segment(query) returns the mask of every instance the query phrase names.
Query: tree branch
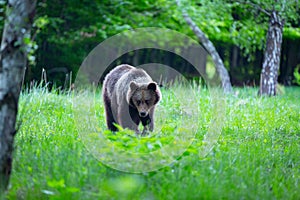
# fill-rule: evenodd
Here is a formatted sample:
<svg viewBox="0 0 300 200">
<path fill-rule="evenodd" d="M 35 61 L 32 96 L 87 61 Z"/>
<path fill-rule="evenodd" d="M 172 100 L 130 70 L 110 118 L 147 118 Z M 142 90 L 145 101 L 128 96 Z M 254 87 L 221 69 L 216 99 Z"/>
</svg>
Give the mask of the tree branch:
<svg viewBox="0 0 300 200">
<path fill-rule="evenodd" d="M 270 17 L 271 15 L 270 11 L 263 9 L 261 6 L 250 1 L 234 1 L 236 2 L 240 2 L 238 3 L 249 5 L 258 10 L 262 12 L 268 16 Z"/>
</svg>

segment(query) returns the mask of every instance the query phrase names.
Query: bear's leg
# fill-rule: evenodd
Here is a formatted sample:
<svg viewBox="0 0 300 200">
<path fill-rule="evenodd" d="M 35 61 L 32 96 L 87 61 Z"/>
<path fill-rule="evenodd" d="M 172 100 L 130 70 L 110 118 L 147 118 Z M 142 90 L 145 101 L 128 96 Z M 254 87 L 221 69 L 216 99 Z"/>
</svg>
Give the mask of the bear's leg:
<svg viewBox="0 0 300 200">
<path fill-rule="evenodd" d="M 154 129 L 154 107 L 150 109 L 149 114 L 150 121 L 149 125 L 149 129 L 152 133 Z"/>
<path fill-rule="evenodd" d="M 140 133 L 138 129 L 139 120 L 138 122 L 136 119 L 136 114 L 135 116 L 132 112 L 130 115 L 130 109 L 128 104 L 124 103 L 121 103 L 123 104 L 119 106 L 118 111 L 118 121 L 120 125 L 124 128 L 128 128 L 134 131 L 138 134 Z M 131 117 L 131 114 L 133 114 L 133 117 Z"/>
<path fill-rule="evenodd" d="M 151 121 L 152 121 L 149 115 L 150 115 L 150 113 L 145 117 L 141 117 L 140 119 L 142 123 L 142 124 L 144 127 L 142 134 L 143 135 L 149 134 L 148 133 L 148 126 L 150 128 Z"/>
<path fill-rule="evenodd" d="M 150 132 L 153 132 L 154 128 L 154 109 L 156 108 L 152 107 L 149 112 L 148 116 L 147 116 L 144 118 L 143 119 L 141 118 L 142 123 L 144 127 L 143 133 L 141 134 L 145 135 L 148 134 L 148 128 Z"/>
<path fill-rule="evenodd" d="M 129 106 L 129 113 L 131 118 L 134 123 L 138 126 L 140 122 L 139 113 L 138 115 L 138 110 L 135 108 L 131 106 Z"/>
<path fill-rule="evenodd" d="M 137 127 L 137 131 L 135 131 L 137 135 L 141 134 L 139 130 L 138 131 L 138 127 L 141 121 L 139 115 L 138 110 L 135 108 L 131 106 L 129 106 L 129 111 L 131 119 L 136 125 Z"/>
<path fill-rule="evenodd" d="M 104 95 L 104 105 L 105 107 L 106 121 L 108 129 L 114 132 L 118 130 L 117 129 L 114 125 L 115 122 L 116 124 L 116 122 L 113 115 L 111 107 L 111 103 L 107 96 L 108 95 Z"/>
</svg>

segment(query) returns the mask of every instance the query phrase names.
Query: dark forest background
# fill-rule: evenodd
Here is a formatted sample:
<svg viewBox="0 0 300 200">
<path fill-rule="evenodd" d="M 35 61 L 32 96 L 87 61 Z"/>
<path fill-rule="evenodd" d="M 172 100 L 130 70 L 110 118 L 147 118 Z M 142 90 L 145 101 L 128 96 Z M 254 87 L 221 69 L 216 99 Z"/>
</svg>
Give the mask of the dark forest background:
<svg viewBox="0 0 300 200">
<path fill-rule="evenodd" d="M 174 2 L 163 0 L 151 0 L 145 1 L 133 0 L 129 1 L 119 0 L 92 0 L 42 0 L 37 3 L 36 16 L 34 24 L 32 38 L 26 42 L 30 44 L 29 57 L 25 79 L 26 84 L 34 80 L 40 81 L 43 68 L 47 73 L 48 81 L 61 86 L 71 77 L 73 81 L 77 71 L 84 59 L 94 47 L 106 39 L 125 30 L 142 27 L 160 27 L 175 30 L 197 39 L 195 35 L 182 18 L 180 10 Z M 260 74 L 262 65 L 266 34 L 268 23 L 262 12 L 251 6 L 243 6 L 239 3 L 223 0 L 213 1 L 206 0 L 202 1 L 186 1 L 183 5 L 189 14 L 197 24 L 206 34 L 216 47 L 229 73 L 232 84 L 236 86 L 251 85 L 259 85 Z M 300 64 L 300 32 L 299 9 L 290 13 L 284 29 L 280 69 L 278 82 L 287 86 L 295 84 L 294 72 Z M 177 70 L 186 72 L 189 77 L 199 76 L 189 63 L 172 53 L 149 49 L 129 53 L 119 58 L 112 64 L 124 63 L 138 65 L 150 62 L 156 62 L 176 66 Z M 1 17 L 3 20 L 5 1 L 1 1 Z M 3 21 L 1 19 L 0 32 L 3 28 Z M 299 3 L 295 2 L 296 8 Z"/>
</svg>

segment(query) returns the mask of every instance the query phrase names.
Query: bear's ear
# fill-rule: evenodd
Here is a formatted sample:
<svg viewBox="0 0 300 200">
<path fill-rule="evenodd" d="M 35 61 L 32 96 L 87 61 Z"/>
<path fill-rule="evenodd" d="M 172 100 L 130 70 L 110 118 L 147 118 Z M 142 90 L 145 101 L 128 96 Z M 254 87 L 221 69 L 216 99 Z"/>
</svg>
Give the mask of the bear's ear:
<svg viewBox="0 0 300 200">
<path fill-rule="evenodd" d="M 133 91 L 135 91 L 138 87 L 137 83 L 133 81 L 131 81 L 130 84 L 130 89 Z"/>
<path fill-rule="evenodd" d="M 147 89 L 155 91 L 156 90 L 157 84 L 154 82 L 152 82 L 148 84 Z"/>
</svg>

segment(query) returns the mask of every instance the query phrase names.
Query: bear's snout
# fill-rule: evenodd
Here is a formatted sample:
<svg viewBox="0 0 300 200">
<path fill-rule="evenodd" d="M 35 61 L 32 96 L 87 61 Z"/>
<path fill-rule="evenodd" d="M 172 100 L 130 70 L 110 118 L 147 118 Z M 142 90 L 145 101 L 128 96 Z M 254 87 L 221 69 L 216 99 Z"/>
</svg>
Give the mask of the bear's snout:
<svg viewBox="0 0 300 200">
<path fill-rule="evenodd" d="M 147 112 L 141 112 L 138 114 L 142 117 L 145 117 L 147 114 Z"/>
</svg>

